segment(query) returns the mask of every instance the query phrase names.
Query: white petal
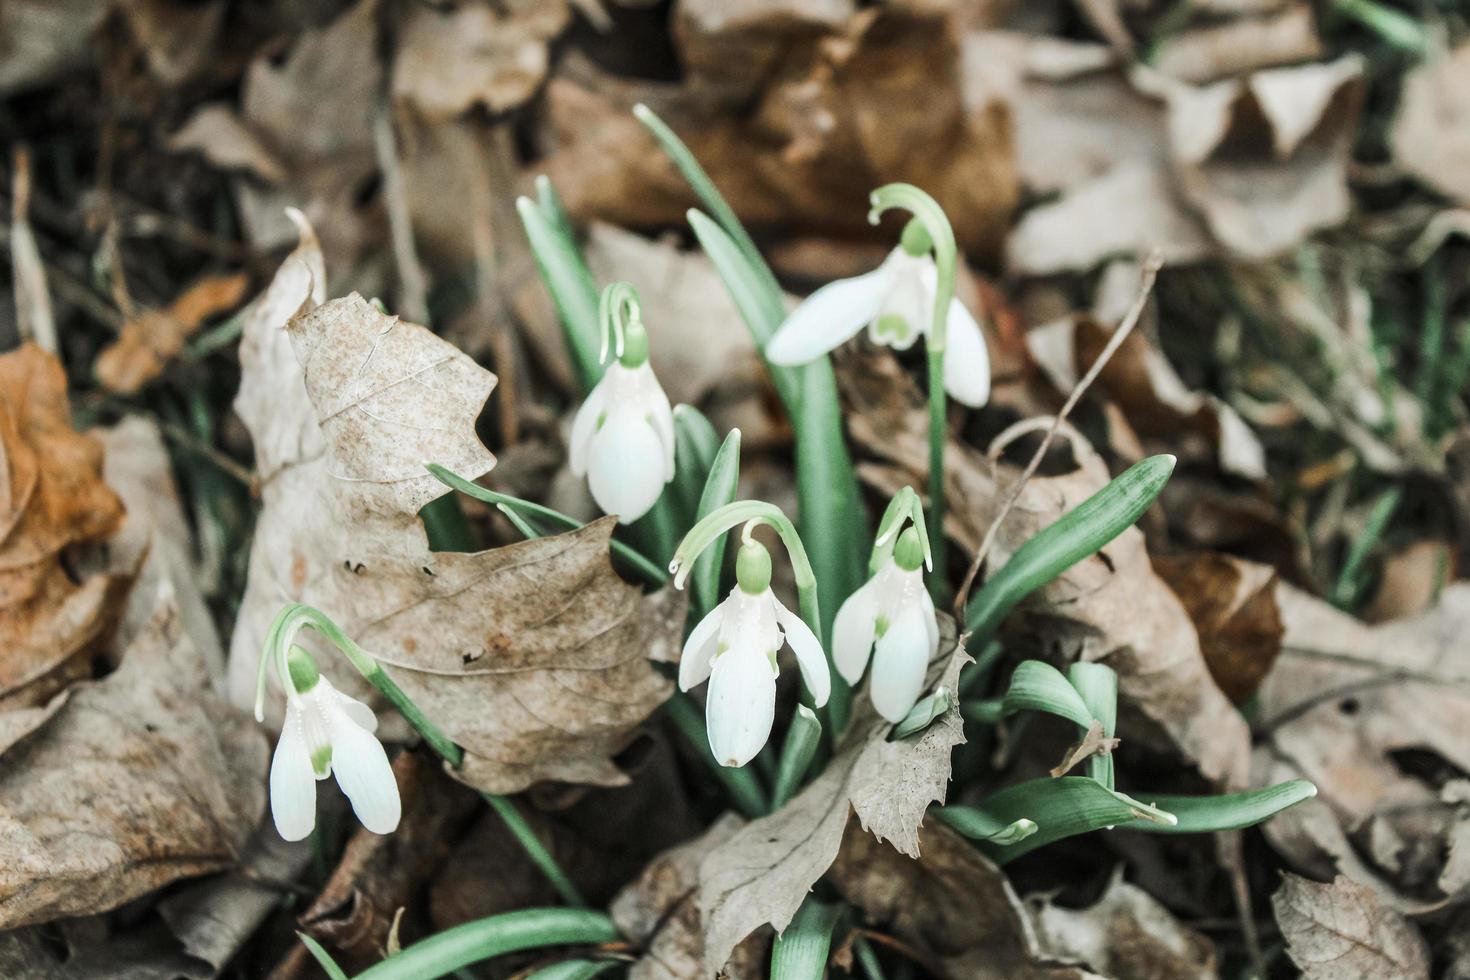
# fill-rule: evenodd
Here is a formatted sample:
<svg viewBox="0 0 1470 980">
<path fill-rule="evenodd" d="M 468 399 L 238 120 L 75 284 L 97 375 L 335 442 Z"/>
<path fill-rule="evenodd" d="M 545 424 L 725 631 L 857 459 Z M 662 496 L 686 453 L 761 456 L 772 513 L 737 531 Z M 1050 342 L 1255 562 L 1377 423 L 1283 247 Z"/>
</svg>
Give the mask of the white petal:
<svg viewBox="0 0 1470 980">
<path fill-rule="evenodd" d="M 269 777 L 271 812 L 277 831 L 285 841 L 299 841 L 309 836 L 315 826 L 316 810 L 316 798 L 315 779 L 305 740 L 288 709 L 288 717 L 274 753 Z"/>
<path fill-rule="evenodd" d="M 718 605 L 699 622 L 691 632 L 683 647 L 679 667 L 679 686 L 682 691 L 687 691 L 707 679 L 712 669 L 714 654 L 718 647 L 719 629 L 725 618 L 728 599 Z"/>
<path fill-rule="evenodd" d="M 332 738 L 334 769 L 338 783 L 351 802 L 355 813 L 363 826 L 374 833 L 387 834 L 396 829 L 401 817 L 401 800 L 392 769 L 383 746 L 374 736 L 358 725 L 343 712 L 338 712 L 332 719 Z"/>
<path fill-rule="evenodd" d="M 937 287 L 937 271 L 932 259 L 908 256 L 900 250 L 887 261 L 893 268 L 893 284 L 883 304 L 881 314 L 898 316 L 908 324 L 909 332 L 896 342 L 889 338 L 879 338 L 870 333 L 874 340 L 888 345 L 897 350 L 905 350 L 912 346 L 920 335 L 927 335 L 932 327 L 933 308 Z"/>
<path fill-rule="evenodd" d="M 668 482 L 674 477 L 676 438 L 671 403 L 652 370 L 650 362 L 646 362 L 638 370 L 640 376 L 641 396 L 648 417 L 664 448 L 665 456 L 664 482 Z"/>
<path fill-rule="evenodd" d="M 817 708 L 825 705 L 829 697 L 831 681 L 828 664 L 820 642 L 807 624 L 798 616 L 792 613 L 772 595 L 771 600 L 774 606 L 777 619 L 785 633 L 786 642 L 794 652 L 801 674 Z"/>
<path fill-rule="evenodd" d="M 835 667 L 850 685 L 857 685 L 866 669 L 874 641 L 877 612 L 876 592 L 877 578 L 865 583 L 844 602 L 836 616 L 833 632 L 833 650 Z"/>
<path fill-rule="evenodd" d="M 981 407 L 988 401 L 991 381 L 990 362 L 982 331 L 974 318 L 959 300 L 955 299 L 951 303 L 947 323 L 944 374 L 945 388 L 953 399 L 971 407 Z"/>
<path fill-rule="evenodd" d="M 891 283 L 891 266 L 886 262 L 877 269 L 857 277 L 835 281 L 813 292 L 789 315 L 765 349 L 765 355 L 772 363 L 784 365 L 805 364 L 830 351 L 852 336 L 877 317 Z"/>
<path fill-rule="evenodd" d="M 916 602 L 905 603 L 898 616 L 882 637 L 877 640 L 870 683 L 870 693 L 874 706 L 885 719 L 892 723 L 900 722 L 913 707 L 921 693 L 930 657 L 930 644 L 921 604 Z"/>
<path fill-rule="evenodd" d="M 378 720 L 374 711 L 364 703 L 339 692 L 334 691 L 337 697 L 337 703 L 350 720 L 370 733 L 377 731 Z"/>
<path fill-rule="evenodd" d="M 727 651 L 716 658 L 710 681 L 706 704 L 706 722 L 710 747 L 716 761 L 727 767 L 742 767 L 756 756 L 765 745 L 773 725 L 776 689 L 775 675 L 771 667 L 769 653 L 747 644 Z"/>
<path fill-rule="evenodd" d="M 657 433 L 636 405 L 620 407 L 615 406 L 601 429 L 593 438 L 590 448 L 587 470 L 591 495 L 605 514 L 617 514 L 621 523 L 631 523 L 644 515 L 657 501 L 663 490 L 665 465 L 664 450 Z"/>
<path fill-rule="evenodd" d="M 586 474 L 588 466 L 588 455 L 591 443 L 598 430 L 597 423 L 607 405 L 609 388 L 613 386 L 610 378 L 606 376 L 593 388 L 575 416 L 569 443 L 569 468 L 574 476 L 580 477 Z M 616 369 L 615 364 L 608 371 Z"/>
<path fill-rule="evenodd" d="M 920 601 L 924 614 L 924 620 L 929 642 L 929 658 L 930 662 L 937 655 L 940 637 L 939 627 L 932 599 L 926 590 L 920 589 Z"/>
</svg>

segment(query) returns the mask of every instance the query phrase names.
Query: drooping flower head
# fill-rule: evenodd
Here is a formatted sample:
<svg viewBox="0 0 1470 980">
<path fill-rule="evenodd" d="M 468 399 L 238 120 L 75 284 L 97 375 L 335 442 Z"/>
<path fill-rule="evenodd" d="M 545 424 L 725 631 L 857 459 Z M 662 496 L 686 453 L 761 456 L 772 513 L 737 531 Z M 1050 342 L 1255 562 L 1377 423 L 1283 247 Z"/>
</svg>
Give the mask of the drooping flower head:
<svg viewBox="0 0 1470 980">
<path fill-rule="evenodd" d="M 674 474 L 675 438 L 671 406 L 650 365 L 647 333 L 641 321 L 636 294 L 628 283 L 613 283 L 603 293 L 601 310 L 603 325 L 603 361 L 611 349 L 616 356 L 576 414 L 570 439 L 569 466 L 574 476 L 586 476 L 593 499 L 605 513 L 618 515 L 620 523 L 632 523 L 651 509 Z"/>
<path fill-rule="evenodd" d="M 894 500 L 881 526 L 870 567 L 871 578 L 843 603 L 834 622 L 833 651 L 836 669 L 854 687 L 872 661 L 868 693 L 875 708 L 887 721 L 896 724 L 903 720 L 921 697 L 928 665 L 938 651 L 939 631 L 935 608 L 923 582 L 924 567 L 929 558 L 921 511 L 912 489 L 906 487 Z M 905 517 L 912 517 L 915 524 L 900 531 Z"/>
<path fill-rule="evenodd" d="M 333 775 L 365 828 L 377 834 L 388 834 L 397 828 L 401 815 L 401 800 L 385 750 L 374 734 L 378 723 L 372 708 L 336 690 L 304 648 L 293 645 L 288 654 L 284 683 L 287 694 L 285 721 L 274 753 L 270 773 L 270 800 L 275 827 L 286 841 L 305 839 L 314 828 L 316 815 L 316 782 Z"/>
<path fill-rule="evenodd" d="M 711 752 L 718 763 L 731 767 L 743 766 L 760 753 L 773 727 L 779 651 L 784 644 L 791 648 L 812 701 L 820 708 L 830 697 L 830 673 L 822 645 L 812 627 L 782 604 L 770 590 L 771 560 L 767 549 L 751 537 L 752 528 L 765 519 L 758 517 L 746 523 L 736 562 L 736 584 L 726 599 L 706 615 L 688 635 L 680 661 L 679 686 L 685 692 L 708 679 L 706 723 Z M 773 511 L 782 523 L 778 527 L 802 579 L 811 575 L 798 539 L 793 550 L 794 529 L 773 505 L 744 500 L 720 509 L 690 530 L 671 564 L 676 586 L 681 588 L 689 567 L 702 549 L 741 519 L 721 524 L 724 514 Z"/>
<path fill-rule="evenodd" d="M 920 335 L 930 336 L 934 328 L 939 274 L 924 227 L 914 220 L 908 227 L 900 243 L 874 271 L 823 285 L 791 312 L 764 351 L 772 364 L 803 365 L 831 351 L 866 327 L 870 341 L 900 350 L 909 349 Z M 971 407 L 981 407 L 989 399 L 990 368 L 987 348 L 978 323 L 957 297 L 949 301 L 945 319 L 944 388 L 953 399 Z"/>
</svg>

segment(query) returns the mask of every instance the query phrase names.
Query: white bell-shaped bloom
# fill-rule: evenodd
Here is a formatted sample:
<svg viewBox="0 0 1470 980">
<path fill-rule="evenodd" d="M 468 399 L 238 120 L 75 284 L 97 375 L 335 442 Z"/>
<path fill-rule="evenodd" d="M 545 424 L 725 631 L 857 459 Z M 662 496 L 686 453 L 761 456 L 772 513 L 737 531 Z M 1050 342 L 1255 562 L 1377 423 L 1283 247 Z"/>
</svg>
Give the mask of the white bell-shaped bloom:
<svg viewBox="0 0 1470 980">
<path fill-rule="evenodd" d="M 743 545 L 737 567 L 738 583 L 726 599 L 696 625 L 685 643 L 679 669 L 679 687 L 685 692 L 707 679 L 711 682 L 706 701 L 706 724 L 711 751 L 720 765 L 742 767 L 759 753 L 770 735 L 774 717 L 779 650 L 784 642 L 793 650 L 805 684 L 818 708 L 826 703 L 830 693 L 830 677 L 821 644 L 806 623 L 782 604 L 769 589 L 769 556 L 764 557 L 765 575 L 744 573 L 752 547 L 765 554 L 759 543 Z"/>
<path fill-rule="evenodd" d="M 285 721 L 273 758 L 270 774 L 270 801 L 275 826 L 284 840 L 295 841 L 306 838 L 313 830 L 316 817 L 316 782 L 334 774 L 362 825 L 377 834 L 388 834 L 397 828 L 401 815 L 401 799 L 387 754 L 374 734 L 378 722 L 373 711 L 366 705 L 336 690 L 326 677 L 320 675 L 308 655 L 297 647 L 291 652 Z"/>
<path fill-rule="evenodd" d="M 631 523 L 646 514 L 658 500 L 666 483 L 674 477 L 675 439 L 671 405 L 646 358 L 630 368 L 622 361 L 613 361 L 579 410 L 572 428 L 569 465 L 574 476 L 586 476 L 593 499 L 605 513 L 618 515 L 620 523 Z"/>
<path fill-rule="evenodd" d="M 905 531 L 893 556 L 888 557 L 875 575 L 843 603 L 834 622 L 833 641 L 834 662 L 840 674 L 855 687 L 872 657 L 873 664 L 869 687 L 872 703 L 882 717 L 895 724 L 903 720 L 922 695 L 927 668 L 939 648 L 939 628 L 933 603 L 924 585 L 917 534 L 911 528 Z"/>
<path fill-rule="evenodd" d="M 876 270 L 856 277 L 835 281 L 818 289 L 790 313 L 764 351 L 772 364 L 803 365 L 832 350 L 867 326 L 870 340 L 902 351 L 910 348 L 920 334 L 927 336 L 932 327 L 938 275 L 932 255 L 912 255 L 902 246 L 896 247 Z M 954 297 L 947 312 L 943 386 L 952 398 L 974 408 L 986 404 L 990 390 L 990 366 L 987 348 L 979 324 L 959 300 Z"/>
</svg>

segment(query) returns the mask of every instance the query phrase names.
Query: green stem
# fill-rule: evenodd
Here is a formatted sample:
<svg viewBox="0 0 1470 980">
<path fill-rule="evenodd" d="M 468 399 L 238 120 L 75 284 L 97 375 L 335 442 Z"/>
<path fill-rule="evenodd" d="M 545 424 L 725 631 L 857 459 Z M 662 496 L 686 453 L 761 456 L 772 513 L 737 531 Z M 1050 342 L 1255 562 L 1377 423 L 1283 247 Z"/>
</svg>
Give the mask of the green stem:
<svg viewBox="0 0 1470 980">
<path fill-rule="evenodd" d="M 930 532 L 929 546 L 936 574 L 930 577 L 930 593 L 937 605 L 944 606 L 947 602 L 947 539 L 944 532 L 945 504 L 944 469 L 945 445 L 947 441 L 946 408 L 946 396 L 943 379 L 944 369 L 944 350 L 935 350 L 931 345 L 927 353 L 929 414 L 928 425 L 929 459 L 928 489 L 929 495 L 929 511 L 927 522 Z"/>
<path fill-rule="evenodd" d="M 492 957 L 522 950 L 553 946 L 614 943 L 622 939 L 617 929 L 605 913 L 576 909 L 524 909 L 469 922 L 444 931 L 410 946 L 359 974 L 356 980 L 428 980 Z"/>
<path fill-rule="evenodd" d="M 532 860 L 544 874 L 566 904 L 578 908 L 585 908 L 587 903 L 578 890 L 526 821 L 512 801 L 503 796 L 481 792 L 482 796 L 498 814 Z"/>
<path fill-rule="evenodd" d="M 857 956 L 858 963 L 869 980 L 886 980 L 884 972 L 871 943 L 861 934 L 853 939 L 853 948 Z"/>
</svg>

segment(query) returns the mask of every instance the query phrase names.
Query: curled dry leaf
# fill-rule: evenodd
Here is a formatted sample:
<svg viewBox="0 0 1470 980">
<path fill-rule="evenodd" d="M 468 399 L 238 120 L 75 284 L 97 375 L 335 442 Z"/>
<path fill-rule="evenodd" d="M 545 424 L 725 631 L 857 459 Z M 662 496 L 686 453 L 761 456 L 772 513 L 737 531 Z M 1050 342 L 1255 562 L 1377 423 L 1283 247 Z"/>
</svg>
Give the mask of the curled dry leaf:
<svg viewBox="0 0 1470 980">
<path fill-rule="evenodd" d="M 1196 628 L 1184 606 L 1153 569 L 1141 530 L 1131 527 L 1096 555 L 1079 563 L 1037 592 L 1014 616 L 1025 623 L 1015 634 L 1021 649 L 1037 643 L 1051 656 L 1104 663 L 1118 671 L 1122 705 L 1141 716 L 1119 724 L 1125 732 L 1132 723 L 1150 723 L 1209 779 L 1224 787 L 1243 788 L 1248 778 L 1249 734 L 1243 719 L 1209 675 Z M 906 485 L 921 485 L 927 465 L 927 420 L 922 397 L 892 356 L 883 351 L 864 350 L 837 357 L 839 384 L 849 411 L 846 417 L 853 440 L 885 462 L 859 464 L 860 477 L 887 495 Z M 1108 482 L 1107 466 L 1078 434 L 1070 438 L 1078 468 L 1065 474 L 1032 478 L 998 533 L 986 572 L 991 575 L 1032 535 L 1084 501 Z M 969 446 L 952 438 L 946 448 L 947 534 L 967 551 L 974 552 L 1018 472 L 1008 465 L 991 463 Z M 1151 733 L 1134 729 L 1131 739 L 1148 740 Z"/>
<path fill-rule="evenodd" d="M 257 468 L 265 482 L 246 592 L 231 647 L 231 693 L 237 704 L 250 703 L 263 635 L 283 603 L 294 600 L 318 607 L 386 665 L 395 679 L 468 753 L 457 776 L 481 789 L 507 794 L 546 778 L 613 785 L 625 779 L 610 760 L 672 687 L 647 662 L 677 645 L 682 595 L 645 596 L 614 573 L 608 558 L 611 518 L 573 533 L 475 554 L 431 553 L 417 512 L 446 491 L 423 467 L 430 460 L 473 479 L 495 462 L 473 431 L 495 377 L 427 329 L 386 316 L 355 294 L 295 316 L 284 329 L 263 314 L 248 321 L 238 410 L 257 439 Z M 289 260 L 261 306 L 279 313 L 310 306 L 305 258 Z M 300 367 L 288 369 L 286 344 L 293 346 Z"/>
<path fill-rule="evenodd" d="M 43 704 L 70 681 L 89 672 L 89 659 L 115 625 L 131 577 L 96 573 L 76 582 L 63 563 L 65 553 L 98 544 L 118 530 L 124 513 L 120 500 L 101 478 L 103 452 L 99 442 L 72 430 L 64 371 L 55 357 L 31 343 L 0 356 L 0 708 Z"/>
<path fill-rule="evenodd" d="M 946 978 L 1016 978 L 1020 980 L 1087 980 L 1093 975 L 1047 954 L 1040 945 L 1027 914 L 1004 873 L 965 839 L 936 821 L 923 829 L 921 850 L 917 859 L 904 856 L 851 826 L 828 876 L 837 889 L 875 925 L 892 932 L 925 958 L 924 966 L 936 976 Z"/>
<path fill-rule="evenodd" d="M 202 660 L 184 633 L 171 599 L 162 599 L 150 628 L 126 650 L 120 668 L 101 681 L 79 683 L 46 708 L 17 709 L 0 718 L 27 712 L 47 714 L 40 726 L 5 748 L 0 769 L 0 929 L 108 910 L 177 879 L 221 869 L 235 863 L 264 808 L 267 743 L 251 720 L 214 697 Z"/>
<path fill-rule="evenodd" d="M 1028 908 L 1041 948 L 1054 957 L 1075 961 L 1104 976 L 1146 978 L 1153 980 L 1211 980 L 1218 976 L 1214 946 L 1207 937 L 1181 924 L 1161 903 L 1144 890 L 1123 880 L 1120 868 L 1096 903 L 1081 909 L 1064 908 L 1047 899 L 1028 899 Z"/>
<path fill-rule="evenodd" d="M 1242 704 L 1254 695 L 1274 664 L 1282 646 L 1283 627 L 1275 599 L 1277 578 L 1275 569 L 1221 553 L 1201 552 L 1188 555 L 1170 555 L 1153 559 L 1156 571 L 1182 601 L 1198 631 L 1202 653 L 1216 684 L 1234 703 Z"/>
<path fill-rule="evenodd" d="M 1256 782 L 1299 775 L 1310 779 L 1319 787 L 1319 799 L 1281 815 L 1264 829 L 1269 840 L 1297 866 L 1325 877 L 1339 872 L 1378 890 L 1395 907 L 1414 910 L 1435 902 L 1453 882 L 1443 880 L 1447 859 L 1442 843 L 1459 822 L 1457 807 L 1444 803 L 1438 786 L 1401 761 L 1416 753 L 1428 753 L 1462 772 L 1470 770 L 1470 675 L 1461 652 L 1470 617 L 1470 587 L 1458 583 L 1445 589 L 1435 607 L 1419 616 L 1371 627 L 1282 582 L 1275 591 L 1284 626 L 1283 652 L 1259 693 L 1259 724 L 1267 743 L 1255 760 Z"/>
<path fill-rule="evenodd" d="M 972 255 L 994 254 L 1018 195 L 1004 107 L 976 109 L 964 105 L 959 94 L 959 50 L 953 10 L 921 5 L 888 5 L 859 11 L 845 0 L 819 6 L 788 0 L 735 10 L 724 0 L 697 0 L 676 5 L 675 39 L 687 79 L 680 87 L 615 79 L 581 59 L 567 58 L 547 89 L 554 149 L 546 167 L 574 215 L 626 225 L 681 224 L 686 208 L 697 203 L 687 186 L 629 110 L 637 100 L 651 104 L 688 143 L 743 221 L 839 235 L 871 235 L 866 219 L 868 192 L 885 182 L 906 181 L 925 188 L 945 207 L 962 248 Z"/>
<path fill-rule="evenodd" d="M 1462 204 L 1470 203 L 1470 43 L 1463 43 L 1445 55 L 1426 62 L 1407 74 L 1390 138 L 1394 157 L 1398 164 L 1440 192 Z"/>
<path fill-rule="evenodd" d="M 1306 980 L 1426 980 L 1429 976 L 1429 952 L 1417 929 L 1400 914 L 1385 906 L 1372 890 L 1341 876 L 1325 885 L 1288 873 L 1272 899 L 1275 917 L 1287 942 L 1287 952 Z"/>
<path fill-rule="evenodd" d="M 207 319 L 237 307 L 244 295 L 250 281 L 245 274 L 206 276 L 190 287 L 165 309 L 147 312 L 124 323 L 120 335 L 100 353 L 95 364 L 96 374 L 103 387 L 120 394 L 133 394 L 160 375 L 169 364 L 183 349 L 185 342 Z"/>
<path fill-rule="evenodd" d="M 744 824 L 738 816 L 726 813 L 696 839 L 666 851 L 651 862 L 638 879 L 622 890 L 611 904 L 610 913 L 621 932 L 642 949 L 642 956 L 629 967 L 629 980 L 679 980 L 702 975 L 705 961 L 704 929 L 696 896 L 700 861 L 712 849 L 725 845 Z M 726 962 L 722 976 L 737 980 L 764 976 L 764 938 L 755 934 L 740 944 Z"/>
<path fill-rule="evenodd" d="M 479 105 L 493 113 L 505 112 L 527 102 L 546 77 L 549 63 L 548 43 L 566 27 L 571 13 L 563 0 L 513 0 L 509 3 L 467 3 L 445 7 L 420 5 L 411 9 L 403 26 L 392 69 L 392 91 L 395 98 L 410 104 L 426 119 L 442 119 L 457 116 Z"/>
<path fill-rule="evenodd" d="M 710 852 L 699 868 L 699 906 L 704 930 L 705 969 L 716 973 L 738 943 L 767 922 L 779 933 L 786 929 L 814 883 L 828 870 L 839 850 L 851 807 L 866 831 L 912 857 L 919 853 L 919 827 L 930 802 L 944 802 L 950 771 L 951 750 L 965 741 L 957 697 L 945 713 L 921 733 L 904 740 L 887 741 L 891 726 L 875 713 L 862 688 L 857 694 L 857 707 L 842 744 L 821 775 L 777 812 L 753 821 Z M 940 685 L 957 692 L 959 672 L 971 659 L 957 643 L 952 619 L 941 617 L 941 655 L 931 664 L 925 690 Z"/>
</svg>

